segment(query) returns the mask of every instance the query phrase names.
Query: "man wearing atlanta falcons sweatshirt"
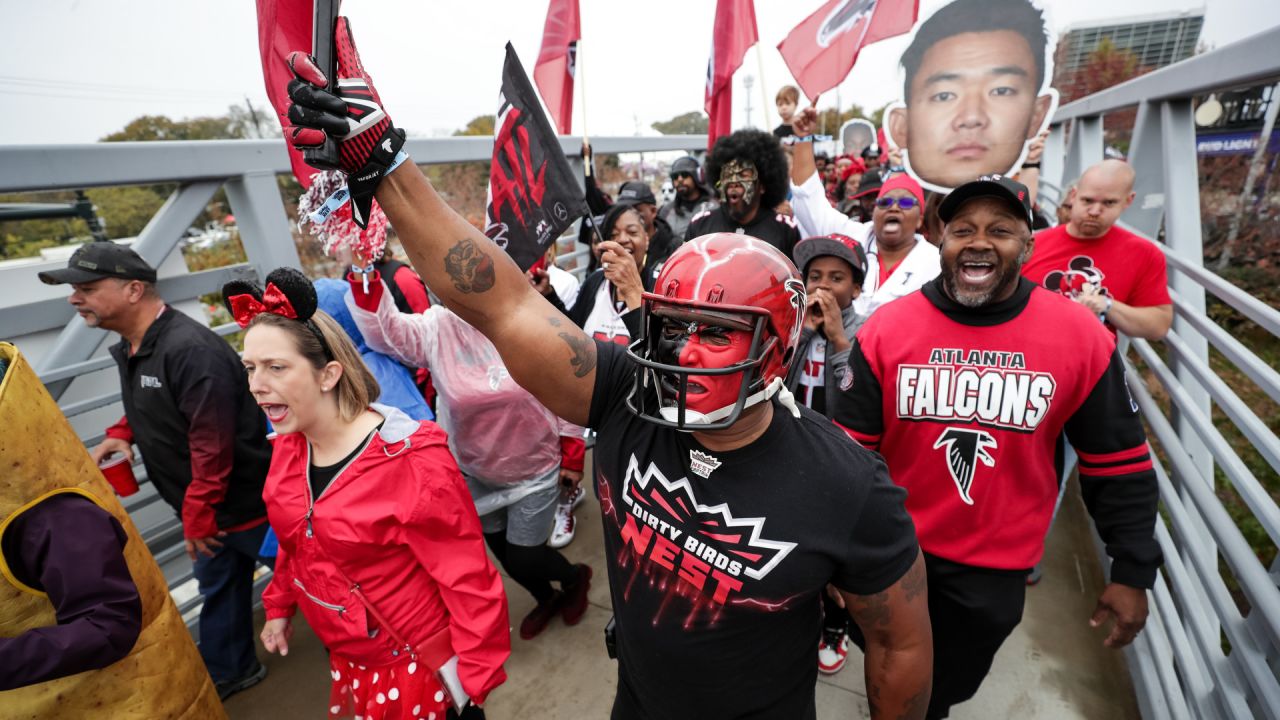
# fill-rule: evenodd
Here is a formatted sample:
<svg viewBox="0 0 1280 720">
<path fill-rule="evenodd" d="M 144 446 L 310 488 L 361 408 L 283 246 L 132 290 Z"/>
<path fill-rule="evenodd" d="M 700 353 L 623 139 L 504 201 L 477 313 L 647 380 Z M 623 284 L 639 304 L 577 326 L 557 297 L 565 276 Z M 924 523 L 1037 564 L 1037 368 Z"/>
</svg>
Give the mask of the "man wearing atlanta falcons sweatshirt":
<svg viewBox="0 0 1280 720">
<path fill-rule="evenodd" d="M 1034 245 L 1027 188 L 997 174 L 960 186 L 940 205 L 939 215 L 946 224 L 941 249 L 942 274 L 921 289 L 879 309 L 860 330 L 850 355 L 853 384 L 838 397 L 835 418 L 857 441 L 884 454 L 893 481 L 908 490 L 907 508 L 916 525 L 926 563 L 935 649 L 933 694 L 927 717 L 946 718 L 951 705 L 972 698 L 989 670 L 996 651 L 1022 617 L 1026 572 L 1040 559 L 1058 491 L 1057 444 L 1063 431 L 1079 453 L 1081 493 L 1111 559 L 1109 580 L 1090 622 L 1096 626 L 1115 619 L 1105 645 L 1117 648 L 1131 643 L 1148 616 L 1146 590 L 1151 588 L 1162 556 L 1153 534 L 1158 492 L 1144 431 L 1129 393 L 1113 336 L 1090 310 L 1020 277 L 1020 269 Z"/>
</svg>

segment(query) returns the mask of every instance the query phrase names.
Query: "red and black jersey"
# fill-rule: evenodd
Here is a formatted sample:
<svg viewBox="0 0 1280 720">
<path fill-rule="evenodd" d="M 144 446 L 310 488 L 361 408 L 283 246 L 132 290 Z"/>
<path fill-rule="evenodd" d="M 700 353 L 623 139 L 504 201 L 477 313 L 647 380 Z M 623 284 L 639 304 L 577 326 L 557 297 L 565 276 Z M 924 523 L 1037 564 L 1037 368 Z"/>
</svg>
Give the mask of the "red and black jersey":
<svg viewBox="0 0 1280 720">
<path fill-rule="evenodd" d="M 916 525 L 921 547 L 927 552 L 952 561 L 985 568 L 1025 569 L 1039 562 L 1062 475 L 1056 457 L 1057 440 L 1064 431 L 1079 454 L 1081 486 L 1085 502 L 1113 559 L 1112 580 L 1136 587 L 1151 587 L 1161 555 L 1153 535 L 1158 490 L 1144 432 L 1126 385 L 1123 366 L 1113 338 L 1087 309 L 1023 279 L 1012 298 L 980 308 L 962 307 L 944 294 L 940 279 L 880 309 L 859 331 L 850 359 L 855 382 L 837 400 L 835 419 L 858 441 L 883 453 L 894 481 L 908 490 L 907 507 Z"/>
</svg>

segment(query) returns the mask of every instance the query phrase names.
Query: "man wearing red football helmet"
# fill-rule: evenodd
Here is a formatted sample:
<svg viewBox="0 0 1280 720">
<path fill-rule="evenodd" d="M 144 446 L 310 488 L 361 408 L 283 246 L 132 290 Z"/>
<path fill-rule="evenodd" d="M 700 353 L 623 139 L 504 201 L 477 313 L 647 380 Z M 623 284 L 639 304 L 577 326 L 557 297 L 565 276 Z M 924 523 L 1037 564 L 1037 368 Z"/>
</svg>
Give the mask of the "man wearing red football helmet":
<svg viewBox="0 0 1280 720">
<path fill-rule="evenodd" d="M 630 347 L 629 357 L 642 368 L 636 375 L 628 406 L 641 417 L 659 424 L 685 430 L 713 431 L 733 427 L 745 409 L 756 406 L 778 393 L 798 343 L 804 302 L 804 286 L 794 266 L 774 247 L 755 238 L 735 233 L 715 233 L 692 240 L 667 262 L 656 281 L 654 292 L 644 294 L 645 336 Z M 793 403 L 784 395 L 783 403 L 789 406 Z"/>
<path fill-rule="evenodd" d="M 507 255 L 447 205 L 412 161 L 399 164 L 363 154 L 346 136 L 345 99 L 322 90 L 314 69 L 298 61 L 289 117 L 297 126 L 322 130 L 340 143 L 350 173 L 372 164 L 388 168 L 377 181 L 375 196 L 395 227 L 413 265 L 444 304 L 492 340 L 512 377 L 557 415 L 598 431 L 595 460 L 619 659 L 614 718 L 814 717 L 820 594 L 832 583 L 867 637 L 866 684 L 873 717 L 921 718 L 930 695 L 932 646 L 921 557 L 902 492 L 891 483 L 881 459 L 854 443 L 825 418 L 794 404 L 780 386 L 795 352 L 804 296 L 798 273 L 785 256 L 753 237 L 712 235 L 688 242 L 671 256 L 644 302 L 644 332 L 630 347 L 594 341 L 542 298 Z M 325 135 L 307 130 L 288 133 L 296 145 L 314 144 Z M 337 76 L 368 79 L 359 64 L 346 68 L 340 59 Z"/>
</svg>

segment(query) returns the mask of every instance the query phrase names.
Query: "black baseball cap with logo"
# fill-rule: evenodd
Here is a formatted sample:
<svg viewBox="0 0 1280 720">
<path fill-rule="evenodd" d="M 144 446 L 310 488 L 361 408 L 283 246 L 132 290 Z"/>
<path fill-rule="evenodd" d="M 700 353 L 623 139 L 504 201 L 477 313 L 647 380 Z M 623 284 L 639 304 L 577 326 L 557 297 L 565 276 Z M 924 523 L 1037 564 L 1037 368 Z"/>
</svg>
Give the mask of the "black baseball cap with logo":
<svg viewBox="0 0 1280 720">
<path fill-rule="evenodd" d="M 954 189 L 939 205 L 938 214 L 943 223 L 948 223 L 964 203 L 977 197 L 991 197 L 1005 202 L 1014 214 L 1027 223 L 1028 229 L 1033 227 L 1032 205 L 1027 187 L 1013 179 L 997 174 L 980 176 L 977 180 L 966 183 Z"/>
<path fill-rule="evenodd" d="M 806 238 L 797 243 L 793 250 L 793 258 L 796 265 L 807 275 L 808 265 L 814 259 L 824 256 L 832 256 L 842 259 L 851 266 L 856 284 L 863 284 L 867 268 L 867 260 L 865 252 L 856 240 L 843 234 L 830 234 L 830 235 Z"/>
<path fill-rule="evenodd" d="M 651 188 L 646 182 L 638 181 L 629 181 L 623 184 L 619 191 L 617 202 L 625 204 L 657 204 L 656 198 Z"/>
<path fill-rule="evenodd" d="M 68 262 L 67 268 L 38 273 L 39 280 L 48 285 L 89 283 L 108 277 L 113 277 L 155 283 L 157 278 L 156 271 L 131 248 L 108 241 L 95 241 L 84 244 L 73 253 Z"/>
</svg>

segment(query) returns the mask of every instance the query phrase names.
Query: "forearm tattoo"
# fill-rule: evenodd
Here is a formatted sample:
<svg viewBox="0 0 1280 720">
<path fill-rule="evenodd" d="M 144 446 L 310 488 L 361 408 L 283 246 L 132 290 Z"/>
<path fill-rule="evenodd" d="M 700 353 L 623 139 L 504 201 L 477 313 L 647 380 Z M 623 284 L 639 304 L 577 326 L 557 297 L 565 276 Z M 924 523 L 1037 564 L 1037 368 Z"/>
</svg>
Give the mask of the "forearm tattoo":
<svg viewBox="0 0 1280 720">
<path fill-rule="evenodd" d="M 494 262 L 475 241 L 469 238 L 463 238 L 449 250 L 444 260 L 444 268 L 459 292 L 466 293 L 483 293 L 493 288 L 496 279 Z"/>
</svg>

